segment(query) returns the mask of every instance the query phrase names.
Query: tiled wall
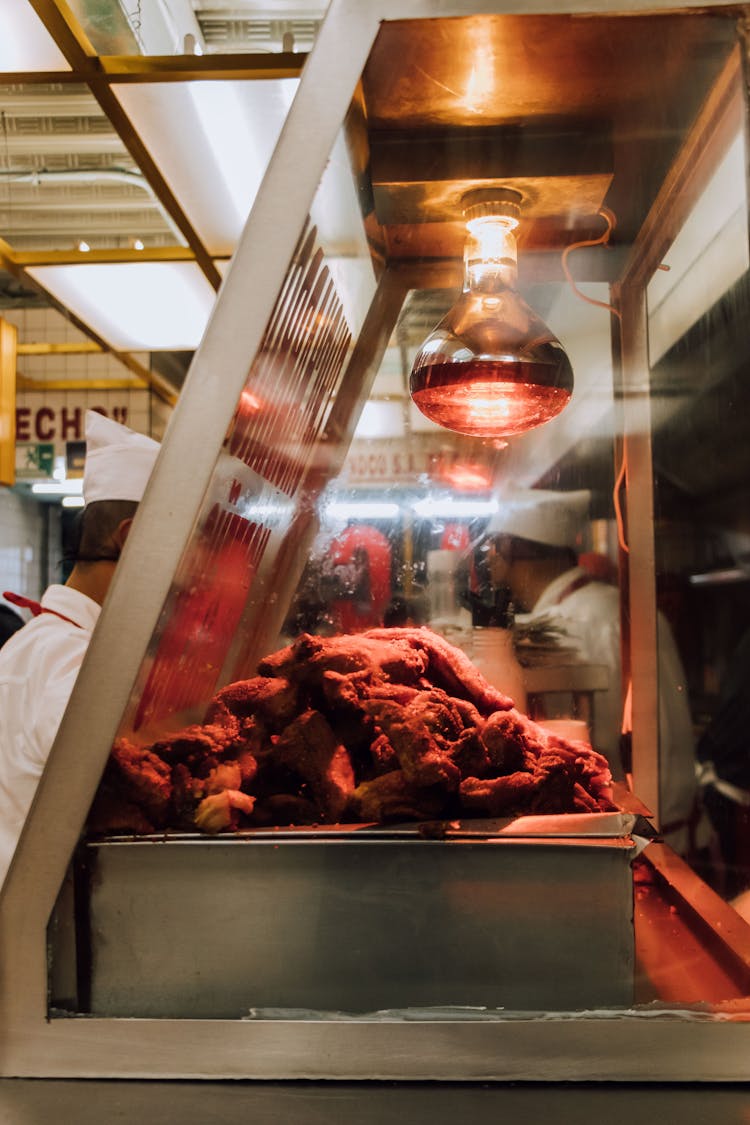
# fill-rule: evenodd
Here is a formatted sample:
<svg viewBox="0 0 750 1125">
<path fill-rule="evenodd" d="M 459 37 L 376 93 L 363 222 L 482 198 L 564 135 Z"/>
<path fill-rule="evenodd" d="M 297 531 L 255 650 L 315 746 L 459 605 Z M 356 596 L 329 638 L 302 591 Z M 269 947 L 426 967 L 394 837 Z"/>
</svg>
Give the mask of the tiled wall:
<svg viewBox="0 0 750 1125">
<path fill-rule="evenodd" d="M 61 537 L 59 512 L 52 506 L 47 506 L 7 489 L 0 488 L 0 591 L 7 589 L 37 599 L 49 583 L 60 580 Z"/>
<path fill-rule="evenodd" d="M 125 409 L 126 415 L 118 419 L 136 431 L 151 435 L 154 424 L 151 392 L 146 389 L 128 388 L 126 384 L 136 379 L 133 373 L 111 355 L 104 353 L 82 353 L 76 354 L 18 355 L 17 368 L 20 377 L 34 383 L 19 386 L 18 406 L 46 405 L 58 412 L 65 407 L 70 415 L 78 407 L 82 416 L 86 408 L 99 407 L 113 417 L 113 408 Z M 17 326 L 19 344 L 38 342 L 74 344 L 88 343 L 87 338 L 53 308 L 28 308 L 19 310 L 3 310 L 2 317 Z M 121 383 L 121 390 L 86 390 L 86 384 L 104 383 L 114 379 Z M 76 382 L 76 389 L 44 389 L 47 382 Z M 134 353 L 134 357 L 146 369 L 149 365 L 148 353 Z M 156 420 L 157 435 L 164 427 L 163 420 L 159 416 Z M 32 433 L 26 440 L 34 441 L 48 440 Z"/>
<path fill-rule="evenodd" d="M 133 378 L 132 373 L 117 360 L 107 353 L 63 354 L 53 356 L 19 356 L 17 364 L 19 374 L 40 382 L 45 380 L 122 379 Z M 27 308 L 18 310 L 3 310 L 2 317 L 17 326 L 19 344 L 43 341 L 47 343 L 84 343 L 89 339 L 58 312 L 51 308 Z M 135 357 L 143 366 L 148 367 L 149 361 L 148 354 L 135 353 Z"/>
</svg>

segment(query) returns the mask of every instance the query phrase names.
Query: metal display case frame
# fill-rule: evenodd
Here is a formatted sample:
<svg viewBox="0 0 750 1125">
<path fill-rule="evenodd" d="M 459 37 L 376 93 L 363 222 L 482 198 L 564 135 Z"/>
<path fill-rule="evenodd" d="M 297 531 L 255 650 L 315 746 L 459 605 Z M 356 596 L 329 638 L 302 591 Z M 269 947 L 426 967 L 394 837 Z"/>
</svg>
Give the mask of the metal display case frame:
<svg viewBox="0 0 750 1125">
<path fill-rule="evenodd" d="M 747 1078 L 750 1023 L 732 1019 L 731 1005 L 720 1015 L 696 1011 L 551 1013 L 543 1019 L 521 1015 L 498 1021 L 177 1020 L 48 1017 L 47 924 L 95 793 L 114 736 L 188 540 L 247 375 L 248 357 L 256 355 L 313 197 L 382 21 L 492 14 L 620 14 L 715 11 L 744 21 L 750 9 L 716 3 L 675 6 L 662 0 L 605 2 L 486 2 L 482 0 L 333 0 L 274 156 L 191 370 L 23 833 L 0 903 L 0 1074 L 16 1077 L 330 1079 L 477 1081 L 539 1079 L 554 1081 L 735 1081 Z M 734 55 L 734 71 L 720 79 L 640 236 L 619 286 L 630 553 L 630 603 L 632 615 L 634 770 L 639 795 L 658 809 L 656 725 L 656 625 L 644 287 L 700 186 L 725 129 L 736 128 L 744 108 L 734 95 L 739 59 Z M 346 376 L 366 385 L 387 341 L 409 285 L 409 276 L 385 269 L 364 328 L 349 361 Z M 741 934 L 732 948 L 741 961 L 744 954 Z M 659 863 L 669 876 L 669 859 Z"/>
</svg>

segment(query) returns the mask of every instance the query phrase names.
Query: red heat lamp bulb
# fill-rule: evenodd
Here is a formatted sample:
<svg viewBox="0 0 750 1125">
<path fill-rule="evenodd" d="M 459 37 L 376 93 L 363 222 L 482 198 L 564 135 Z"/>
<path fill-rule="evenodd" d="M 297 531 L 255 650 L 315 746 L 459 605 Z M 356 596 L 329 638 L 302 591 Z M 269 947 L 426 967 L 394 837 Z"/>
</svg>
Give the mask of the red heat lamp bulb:
<svg viewBox="0 0 750 1125">
<path fill-rule="evenodd" d="M 569 402 L 573 388 L 573 371 L 561 343 L 516 291 L 517 262 L 514 229 L 518 221 L 520 195 L 508 189 L 471 192 L 463 201 L 468 232 L 465 249 L 464 292 L 421 347 L 415 359 L 410 380 L 410 394 L 423 415 L 447 430 L 486 439 L 509 437 L 541 425 L 559 414 Z"/>
<path fill-rule="evenodd" d="M 424 415 L 445 429 L 480 438 L 509 437 L 537 427 L 559 414 L 571 399 L 572 379 L 564 378 L 571 368 L 559 373 L 549 364 L 547 369 L 514 361 L 483 359 L 415 365 L 410 381 L 410 391 L 415 404 Z"/>
</svg>

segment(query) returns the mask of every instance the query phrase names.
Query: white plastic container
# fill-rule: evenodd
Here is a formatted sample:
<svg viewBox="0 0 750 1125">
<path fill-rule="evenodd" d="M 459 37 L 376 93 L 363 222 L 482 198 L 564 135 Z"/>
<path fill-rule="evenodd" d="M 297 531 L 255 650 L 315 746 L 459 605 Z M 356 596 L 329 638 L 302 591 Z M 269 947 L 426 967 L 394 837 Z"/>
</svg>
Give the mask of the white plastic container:
<svg viewBox="0 0 750 1125">
<path fill-rule="evenodd" d="M 526 712 L 527 702 L 522 668 L 515 654 L 512 630 L 493 626 L 473 628 L 472 635 L 472 660 L 477 668 L 493 686 L 511 697 L 518 711 Z"/>
</svg>

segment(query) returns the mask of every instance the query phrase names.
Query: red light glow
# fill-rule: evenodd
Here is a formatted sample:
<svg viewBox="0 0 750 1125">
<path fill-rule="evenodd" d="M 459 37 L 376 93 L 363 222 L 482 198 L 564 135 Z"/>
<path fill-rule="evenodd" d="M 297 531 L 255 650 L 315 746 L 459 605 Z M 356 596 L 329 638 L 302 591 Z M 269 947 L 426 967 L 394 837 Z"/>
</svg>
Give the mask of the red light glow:
<svg viewBox="0 0 750 1125">
<path fill-rule="evenodd" d="M 492 474 L 489 468 L 478 464 L 458 462 L 444 468 L 439 476 L 443 482 L 460 491 L 487 491 L 492 485 Z"/>
<path fill-rule="evenodd" d="M 494 361 L 451 362 L 426 365 L 412 374 L 411 389 L 413 400 L 423 414 L 446 429 L 480 438 L 506 437 L 521 433 L 545 423 L 561 412 L 570 400 L 572 390 L 564 386 L 550 385 L 555 369 L 540 372 L 541 364 L 516 362 L 505 363 Z"/>
<path fill-rule="evenodd" d="M 261 410 L 262 403 L 257 396 L 245 388 L 240 395 L 240 409 L 242 413 L 256 413 Z"/>
</svg>

